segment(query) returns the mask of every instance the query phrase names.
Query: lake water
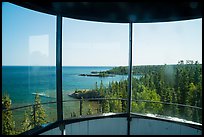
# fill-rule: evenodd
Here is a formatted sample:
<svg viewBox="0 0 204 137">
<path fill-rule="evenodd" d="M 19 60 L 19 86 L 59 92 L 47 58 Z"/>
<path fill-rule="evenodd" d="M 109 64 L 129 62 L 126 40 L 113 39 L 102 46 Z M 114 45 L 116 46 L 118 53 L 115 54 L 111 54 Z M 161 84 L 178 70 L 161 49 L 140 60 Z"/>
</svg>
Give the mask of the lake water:
<svg viewBox="0 0 204 137">
<path fill-rule="evenodd" d="M 9 94 L 10 97 L 12 101 L 12 106 L 18 106 L 24 104 L 32 104 L 34 101 L 34 97 L 35 93 L 39 93 L 42 95 L 41 98 L 42 102 L 52 101 L 56 101 L 56 67 L 50 66 L 52 67 L 42 66 L 44 67 L 34 66 L 2 66 L 2 95 L 5 93 Z M 104 85 L 108 85 L 109 82 L 114 81 L 118 81 L 122 80 L 127 79 L 127 76 L 117 75 L 114 77 L 95 77 L 79 76 L 79 74 L 84 73 L 88 74 L 92 72 L 93 71 L 104 71 L 110 69 L 114 67 L 63 67 L 62 74 L 63 80 L 62 78 L 63 84 L 62 82 L 63 92 L 63 99 L 69 99 L 71 98 L 67 95 L 77 89 L 91 89 L 95 87 L 95 83 L 97 82 L 99 88 L 100 84 L 101 80 L 102 80 Z"/>
</svg>

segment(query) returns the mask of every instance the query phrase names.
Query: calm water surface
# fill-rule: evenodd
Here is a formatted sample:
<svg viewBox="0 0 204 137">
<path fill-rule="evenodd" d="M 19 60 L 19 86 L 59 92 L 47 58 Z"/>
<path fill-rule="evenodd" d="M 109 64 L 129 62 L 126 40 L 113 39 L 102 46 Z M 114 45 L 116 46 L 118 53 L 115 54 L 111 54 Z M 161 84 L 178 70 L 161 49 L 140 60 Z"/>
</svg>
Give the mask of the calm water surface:
<svg viewBox="0 0 204 137">
<path fill-rule="evenodd" d="M 42 66 L 3 66 L 2 69 L 2 95 L 5 93 L 9 94 L 10 98 L 12 99 L 12 103 L 15 107 L 16 104 L 29 104 L 33 103 L 35 93 L 39 93 L 42 95 L 41 98 L 42 102 L 51 101 L 55 101 L 56 93 L 56 67 L 50 66 L 52 67 Z M 97 82 L 99 87 L 101 80 L 102 80 L 104 85 L 108 85 L 109 82 L 114 81 L 118 81 L 122 80 L 127 79 L 127 76 L 116 75 L 115 77 L 107 77 L 103 78 L 99 77 L 89 77 L 79 76 L 79 74 L 84 73 L 90 73 L 93 71 L 104 71 L 110 69 L 114 67 L 63 67 L 62 73 L 63 81 L 62 85 L 63 87 L 63 98 L 66 99 L 70 99 L 67 94 L 71 93 L 72 92 L 77 89 L 90 89 L 95 87 L 96 82 Z"/>
</svg>

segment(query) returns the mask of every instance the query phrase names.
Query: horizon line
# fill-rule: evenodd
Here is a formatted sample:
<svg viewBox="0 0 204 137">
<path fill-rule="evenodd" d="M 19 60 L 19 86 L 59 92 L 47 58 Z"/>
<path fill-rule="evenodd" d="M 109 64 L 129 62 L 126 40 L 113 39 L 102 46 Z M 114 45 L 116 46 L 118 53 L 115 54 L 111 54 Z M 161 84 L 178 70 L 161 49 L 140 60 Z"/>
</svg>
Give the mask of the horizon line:
<svg viewBox="0 0 204 137">
<path fill-rule="evenodd" d="M 130 65 L 109 65 L 111 66 L 107 65 L 108 66 L 102 65 L 101 66 L 95 65 L 81 65 L 83 66 L 77 65 L 65 65 L 61 67 L 126 67 Z M 5 66 L 10 66 L 21 67 L 25 67 L 23 66 L 30 67 L 28 66 L 32 67 L 34 66 L 35 67 L 57 67 L 54 65 L 2 65 L 2 67 Z M 168 64 L 164 63 L 166 64 L 149 64 L 135 65 L 132 66 L 147 66 L 162 65 L 176 65 L 179 63 L 175 64 Z M 201 63 L 200 63 L 198 64 L 203 64 Z"/>
</svg>

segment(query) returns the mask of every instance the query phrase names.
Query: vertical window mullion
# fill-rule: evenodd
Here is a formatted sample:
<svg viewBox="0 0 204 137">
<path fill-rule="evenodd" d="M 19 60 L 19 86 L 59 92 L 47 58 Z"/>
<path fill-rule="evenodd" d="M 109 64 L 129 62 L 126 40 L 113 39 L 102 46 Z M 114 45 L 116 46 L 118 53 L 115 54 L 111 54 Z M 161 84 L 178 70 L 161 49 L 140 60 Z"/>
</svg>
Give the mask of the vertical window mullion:
<svg viewBox="0 0 204 137">
<path fill-rule="evenodd" d="M 57 105 L 57 120 L 60 121 L 61 121 L 59 125 L 60 131 L 61 129 L 61 134 L 63 135 L 65 134 L 64 129 L 65 129 L 65 125 L 63 123 L 63 107 L 62 90 L 62 17 L 61 15 L 57 15 L 57 26 L 56 35 L 57 33 L 56 38 L 56 82 L 57 90 L 56 94 L 57 100 L 56 99 Z"/>
<path fill-rule="evenodd" d="M 128 77 L 128 100 L 127 115 L 127 124 L 128 122 L 127 129 L 127 134 L 130 135 L 130 126 L 131 116 L 130 118 L 131 109 L 132 93 L 132 22 L 130 22 L 129 25 L 129 62 Z"/>
</svg>

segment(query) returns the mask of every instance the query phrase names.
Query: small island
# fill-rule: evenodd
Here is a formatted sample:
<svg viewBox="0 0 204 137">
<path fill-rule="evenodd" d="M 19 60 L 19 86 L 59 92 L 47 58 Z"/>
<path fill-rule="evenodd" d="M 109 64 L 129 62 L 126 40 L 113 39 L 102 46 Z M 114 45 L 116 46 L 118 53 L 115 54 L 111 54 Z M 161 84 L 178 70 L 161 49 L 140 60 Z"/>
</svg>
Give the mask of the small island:
<svg viewBox="0 0 204 137">
<path fill-rule="evenodd" d="M 97 77 L 112 77 L 116 76 L 113 74 L 109 74 L 105 72 L 98 72 L 94 71 L 92 72 L 90 73 L 92 74 L 79 74 L 79 76 L 84 76 Z"/>
<path fill-rule="evenodd" d="M 83 99 L 94 98 L 100 98 L 101 97 L 99 93 L 100 92 L 98 92 L 95 90 L 88 90 L 85 89 L 81 90 L 75 90 L 75 92 L 68 95 L 71 97 L 78 99 L 82 99 L 83 97 Z"/>
</svg>

